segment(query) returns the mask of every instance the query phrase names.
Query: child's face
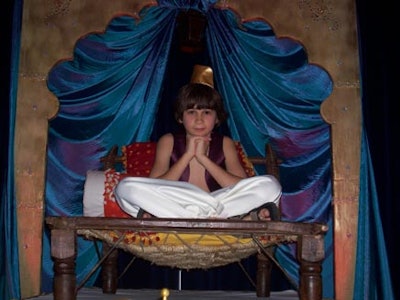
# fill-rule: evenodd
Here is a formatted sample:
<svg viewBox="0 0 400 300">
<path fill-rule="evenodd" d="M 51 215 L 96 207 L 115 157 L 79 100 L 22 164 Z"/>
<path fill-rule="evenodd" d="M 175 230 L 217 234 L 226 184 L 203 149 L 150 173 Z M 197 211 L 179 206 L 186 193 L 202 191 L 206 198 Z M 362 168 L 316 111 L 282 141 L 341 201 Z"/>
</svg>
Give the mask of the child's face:
<svg viewBox="0 0 400 300">
<path fill-rule="evenodd" d="M 184 110 L 181 122 L 183 125 L 187 133 L 193 136 L 209 136 L 214 128 L 218 121 L 217 115 L 215 110 L 211 109 L 197 109 L 194 108 L 190 109 Z"/>
</svg>

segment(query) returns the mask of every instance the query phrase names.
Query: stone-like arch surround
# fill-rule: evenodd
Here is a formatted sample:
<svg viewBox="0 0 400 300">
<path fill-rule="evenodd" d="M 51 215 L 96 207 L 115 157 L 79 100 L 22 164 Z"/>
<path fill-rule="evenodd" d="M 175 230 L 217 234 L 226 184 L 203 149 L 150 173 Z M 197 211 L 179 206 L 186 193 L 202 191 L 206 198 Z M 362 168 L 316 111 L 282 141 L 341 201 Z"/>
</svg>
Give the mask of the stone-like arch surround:
<svg viewBox="0 0 400 300">
<path fill-rule="evenodd" d="M 331 126 L 333 173 L 333 187 L 332 204 L 334 209 L 335 299 L 353 299 L 353 293 L 357 236 L 361 131 L 361 106 L 355 0 L 227 0 L 217 2 L 222 6 L 228 6 L 235 9 L 243 19 L 258 17 L 265 18 L 272 26 L 277 36 L 291 37 L 301 42 L 307 50 L 310 63 L 319 64 L 328 71 L 334 83 L 333 94 L 322 104 L 321 113 L 323 117 Z M 48 121 L 57 114 L 58 104 L 57 99 L 48 90 L 46 84 L 47 73 L 59 59 L 71 57 L 75 42 L 81 36 L 89 32 L 102 31 L 113 16 L 122 12 L 136 15 L 142 6 L 152 2 L 147 0 L 115 0 L 111 1 L 85 0 L 24 0 L 18 90 L 15 147 L 15 167 L 19 242 L 21 293 L 22 298 L 40 295 L 40 278 L 46 156 Z M 22 272 L 28 268 L 31 272 Z"/>
</svg>

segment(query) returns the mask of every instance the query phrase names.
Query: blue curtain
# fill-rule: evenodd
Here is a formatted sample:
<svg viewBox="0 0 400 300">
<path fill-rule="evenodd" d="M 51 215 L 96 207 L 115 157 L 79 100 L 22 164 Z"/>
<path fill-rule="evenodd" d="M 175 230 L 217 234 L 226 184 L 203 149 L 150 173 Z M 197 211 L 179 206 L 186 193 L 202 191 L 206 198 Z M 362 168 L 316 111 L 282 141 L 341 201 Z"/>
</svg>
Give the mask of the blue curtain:
<svg viewBox="0 0 400 300">
<path fill-rule="evenodd" d="M 270 143 L 282 160 L 281 175 L 283 194 L 281 205 L 284 220 L 307 222 L 314 221 L 327 222 L 332 230 L 331 194 L 331 151 L 329 127 L 320 117 L 320 105 L 330 94 L 333 88 L 332 80 L 324 69 L 308 62 L 305 49 L 298 43 L 290 39 L 277 39 L 268 23 L 258 19 L 243 23 L 232 10 L 215 7 L 215 1 L 166 0 L 142 9 L 137 20 L 127 14 L 115 17 L 108 25 L 103 33 L 92 33 L 77 41 L 72 60 L 59 62 L 48 74 L 48 87 L 60 100 L 60 110 L 58 116 L 50 122 L 49 135 L 45 215 L 82 216 L 82 196 L 86 170 L 100 168 L 99 159 L 114 145 L 123 145 L 135 141 L 155 140 L 163 133 L 173 128 L 170 107 L 178 88 L 188 81 L 193 63 L 210 64 L 214 71 L 215 88 L 222 94 L 229 117 L 225 132 L 241 142 L 248 155 L 263 155 L 265 143 Z M 392 299 L 392 294 L 385 249 L 371 168 L 367 142 L 363 137 L 360 188 L 360 216 L 355 288 L 357 299 Z M 178 12 L 192 8 L 205 14 L 208 23 L 206 32 L 207 50 L 196 58 L 177 53 L 175 31 Z M 97 261 L 93 243 L 78 239 L 77 274 L 79 283 Z M 333 238 L 331 230 L 325 239 L 326 257 L 323 267 L 324 298 L 333 298 Z M 49 231 L 45 230 L 43 241 L 43 260 L 42 291 L 52 291 L 53 264 L 50 255 Z M 298 282 L 297 265 L 294 246 L 280 246 L 277 251 L 277 258 L 294 282 Z M 13 205 L 6 207 L 6 222 L 13 222 Z M 8 274 L 16 276 L 18 268 L 13 263 Z M 246 289 L 235 281 L 232 289 Z M 160 277 L 171 276 L 165 270 L 155 270 L 163 273 Z M 86 285 L 93 285 L 96 279 L 94 275 Z M 14 195 L 9 193 L 3 197 L 12 200 Z M 7 256 L 12 257 L 11 245 Z M 191 288 L 199 288 L 194 283 Z"/>
<path fill-rule="evenodd" d="M 0 198 L 1 196 L 0 208 L 0 299 L 20 299 L 19 269 L 18 250 L 18 243 L 15 193 L 14 152 L 14 142 L 16 111 L 17 88 L 18 76 L 21 25 L 22 7 L 22 1 L 14 1 L 12 5 L 3 7 L 3 11 L 7 14 L 3 20 L 9 20 L 9 27 L 2 28 L 2 39 L 10 38 L 10 44 L 5 43 L 10 47 L 5 47 L 2 56 L 5 58 L 1 65 L 2 71 L 7 72 L 7 75 L 1 77 L 2 84 L 1 93 L 2 104 L 0 134 L 1 155 L 0 174 Z M 6 83 L 10 83 L 9 89 L 5 88 Z"/>
<path fill-rule="evenodd" d="M 230 117 L 228 123 L 233 138 L 241 141 L 248 155 L 262 155 L 265 143 L 269 142 L 282 160 L 280 171 L 283 190 L 281 205 L 283 219 L 303 222 L 314 221 L 331 222 L 331 213 L 330 208 L 331 190 L 330 140 L 329 127 L 322 119 L 319 112 L 321 102 L 328 97 L 332 90 L 332 82 L 324 70 L 308 63 L 305 51 L 301 45 L 289 39 L 277 39 L 267 22 L 257 20 L 241 23 L 235 14 L 229 10 L 210 9 L 207 13 L 208 23 L 207 40 L 213 69 L 215 73 L 216 88 L 221 92 Z M 298 267 L 295 257 L 295 250 L 293 246 L 280 246 L 277 251 L 277 257 L 282 265 L 295 281 L 298 281 Z M 332 238 L 326 237 L 326 259 L 323 267 L 324 291 L 325 296 L 332 295 Z"/>
<path fill-rule="evenodd" d="M 92 34 L 78 41 L 75 48 L 73 60 L 64 62 L 54 67 L 48 75 L 48 88 L 57 95 L 60 105 L 58 116 L 50 124 L 49 135 L 46 198 L 46 215 L 68 215 L 73 216 L 82 215 L 82 199 L 83 185 L 87 169 L 99 169 L 99 159 L 114 145 L 121 145 L 136 141 L 148 141 L 153 125 L 163 87 L 164 77 L 177 11 L 179 10 L 156 6 L 142 9 L 139 22 L 130 16 L 119 16 L 111 21 L 103 34 Z M 77 277 L 78 283 L 82 280 L 98 259 L 92 243 L 79 239 L 77 264 L 78 268 Z M 47 231 L 44 239 L 43 272 L 43 287 L 45 291 L 51 290 L 51 279 L 53 275 L 52 262 L 49 256 L 49 235 Z M 95 277 L 87 283 L 92 284 Z"/>
<path fill-rule="evenodd" d="M 360 174 L 361 172 L 360 185 L 359 216 L 356 270 L 355 277 L 355 282 L 354 299 L 395 299 L 393 293 L 391 280 L 388 263 L 386 257 L 386 249 L 384 241 L 384 237 L 377 198 L 377 194 L 373 169 L 369 151 L 368 141 L 364 130 L 363 129 L 362 140 Z"/>
</svg>

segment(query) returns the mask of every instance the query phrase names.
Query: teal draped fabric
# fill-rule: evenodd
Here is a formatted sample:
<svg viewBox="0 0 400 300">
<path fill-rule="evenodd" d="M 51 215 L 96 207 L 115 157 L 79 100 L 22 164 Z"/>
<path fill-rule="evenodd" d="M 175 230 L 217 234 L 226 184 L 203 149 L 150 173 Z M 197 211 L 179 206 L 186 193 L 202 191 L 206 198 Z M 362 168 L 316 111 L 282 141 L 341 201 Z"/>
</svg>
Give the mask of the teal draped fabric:
<svg viewBox="0 0 400 300">
<path fill-rule="evenodd" d="M 15 186 L 14 157 L 14 143 L 16 112 L 17 98 L 17 89 L 19 62 L 20 38 L 21 29 L 22 1 L 15 1 L 11 9 L 12 15 L 12 41 L 10 45 L 11 50 L 10 59 L 10 69 L 8 69 L 10 80 L 9 98 L 7 103 L 6 98 L 2 98 L 2 120 L 1 124 L 5 127 L 0 129 L 1 152 L 0 199 L 0 267 L 0 299 L 20 299 L 19 264 L 17 221 L 17 204 L 15 200 L 16 195 Z M 4 51 L 2 55 L 6 56 Z M 3 164 L 4 159 L 5 167 Z"/>
<path fill-rule="evenodd" d="M 357 250 L 357 257 L 355 277 L 356 284 L 353 299 L 395 299 L 393 291 L 388 262 L 386 258 L 386 249 L 384 241 L 384 237 L 377 199 L 377 194 L 373 169 L 369 151 L 368 141 L 364 130 L 363 129 L 362 138 L 360 174 L 361 173 L 360 184 L 358 237 Z"/>
<path fill-rule="evenodd" d="M 183 9 L 195 9 L 205 13 L 208 23 L 206 34 L 208 59 L 214 71 L 215 86 L 222 95 L 229 114 L 228 125 L 230 136 L 242 142 L 247 155 L 264 154 L 264 143 L 270 143 L 283 161 L 281 168 L 281 181 L 283 186 L 282 209 L 284 219 L 303 222 L 318 221 L 327 222 L 332 230 L 331 194 L 331 152 L 329 126 L 322 120 L 319 111 L 321 103 L 330 95 L 333 85 L 326 71 L 308 62 L 305 48 L 291 39 L 277 38 L 267 22 L 258 19 L 242 23 L 232 10 L 214 7 L 215 1 L 164 0 L 142 9 L 137 20 L 128 15 L 117 16 L 107 25 L 103 33 L 91 33 L 77 41 L 72 60 L 60 61 L 48 74 L 48 87 L 60 100 L 60 110 L 58 116 L 50 122 L 45 199 L 45 215 L 82 216 L 83 187 L 86 171 L 100 168 L 99 159 L 115 144 L 122 145 L 135 141 L 145 141 L 153 137 L 155 128 L 168 126 L 159 123 L 160 107 L 173 98 L 173 90 L 168 98 L 166 84 L 180 80 L 168 77 L 180 68 L 171 64 L 177 15 Z M 364 138 L 362 145 L 360 192 L 360 215 L 355 290 L 355 299 L 392 299 L 392 294 L 384 244 L 367 144 Z M 15 209 L 12 174 L 10 173 L 7 193 L 2 192 L 2 217 L 8 229 L 6 239 L 10 241 L 4 254 L 9 258 L 7 280 L 11 283 L 13 292 L 18 291 L 18 265 L 16 252 Z M 78 239 L 77 273 L 78 283 L 98 260 L 92 243 Z M 327 257 L 323 266 L 324 297 L 333 299 L 333 251 L 331 230 L 325 239 Z M 50 255 L 50 233 L 45 229 L 43 241 L 43 261 L 42 288 L 44 292 L 52 290 L 53 265 Z M 279 246 L 276 257 L 294 281 L 299 282 L 294 246 Z M 95 279 L 94 275 L 86 285 L 92 285 Z"/>
<path fill-rule="evenodd" d="M 56 94 L 60 102 L 59 115 L 50 123 L 49 134 L 46 198 L 46 215 L 82 215 L 83 184 L 87 170 L 99 168 L 100 159 L 112 145 L 123 145 L 131 142 L 148 140 L 154 121 L 163 86 L 164 77 L 177 11 L 166 7 L 149 7 L 141 10 L 139 22 L 131 16 L 123 15 L 113 19 L 103 34 L 91 34 L 77 42 L 73 60 L 64 62 L 54 67 L 48 75 L 48 88 Z M 79 240 L 77 281 L 81 281 L 98 260 L 92 243 L 83 240 Z M 43 261 L 43 290 L 51 290 L 52 262 L 48 252 L 44 250 Z M 44 239 L 44 249 L 50 249 L 48 232 Z M 91 285 L 96 277 L 92 277 L 86 285 Z"/>
<path fill-rule="evenodd" d="M 265 21 L 253 20 L 242 24 L 232 11 L 213 9 L 207 13 L 209 28 L 207 35 L 207 42 L 215 75 L 216 87 L 222 95 L 229 114 L 229 126 L 233 138 L 241 141 L 248 155 L 263 155 L 265 143 L 269 141 L 283 162 L 280 169 L 283 194 L 281 201 L 282 216 L 284 220 L 307 222 L 312 221 L 331 222 L 331 183 L 330 142 L 329 127 L 322 119 L 319 112 L 321 102 L 328 97 L 332 90 L 332 83 L 326 72 L 319 67 L 308 63 L 305 51 L 300 44 L 288 39 L 277 39 L 272 29 Z M 280 262 L 295 281 L 298 281 L 298 268 L 294 246 L 280 246 L 277 251 L 277 256 Z M 324 295 L 328 297 L 333 295 L 332 275 L 332 239 L 328 236 L 326 240 L 326 257 L 323 270 L 324 288 Z"/>
</svg>

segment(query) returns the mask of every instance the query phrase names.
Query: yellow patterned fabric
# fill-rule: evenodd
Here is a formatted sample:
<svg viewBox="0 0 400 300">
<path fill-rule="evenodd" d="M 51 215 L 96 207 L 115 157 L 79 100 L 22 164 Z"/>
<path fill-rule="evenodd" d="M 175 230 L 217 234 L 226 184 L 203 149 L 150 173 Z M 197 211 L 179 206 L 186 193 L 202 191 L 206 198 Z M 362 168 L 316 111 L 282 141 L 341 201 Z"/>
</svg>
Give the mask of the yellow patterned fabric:
<svg viewBox="0 0 400 300">
<path fill-rule="evenodd" d="M 124 232 L 109 230 L 81 230 L 77 232 L 89 238 L 95 238 L 103 240 L 117 247 L 160 266 L 165 266 L 174 267 L 182 269 L 205 269 L 220 266 L 239 261 L 256 253 L 260 250 L 260 245 L 265 248 L 281 243 L 285 242 L 289 243 L 297 240 L 297 236 L 278 235 L 251 237 L 243 237 L 225 234 L 211 234 L 168 233 L 128 232 Z"/>
</svg>

